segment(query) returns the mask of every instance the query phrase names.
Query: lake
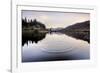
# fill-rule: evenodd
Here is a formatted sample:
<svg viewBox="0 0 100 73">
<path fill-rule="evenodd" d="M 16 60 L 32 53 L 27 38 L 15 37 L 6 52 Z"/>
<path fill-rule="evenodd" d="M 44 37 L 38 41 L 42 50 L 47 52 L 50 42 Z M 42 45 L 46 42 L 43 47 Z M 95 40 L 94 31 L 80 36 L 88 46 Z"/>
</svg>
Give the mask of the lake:
<svg viewBox="0 0 100 73">
<path fill-rule="evenodd" d="M 22 62 L 37 62 L 50 61 L 54 61 L 67 60 L 65 61 L 70 60 L 83 60 L 90 59 L 90 44 L 86 41 L 74 38 L 74 37 L 69 36 L 65 34 L 59 33 L 45 33 L 47 34 L 43 34 L 39 35 L 38 39 L 37 36 L 33 36 L 34 34 L 29 36 L 28 34 L 27 37 L 23 37 L 22 40 Z"/>
</svg>

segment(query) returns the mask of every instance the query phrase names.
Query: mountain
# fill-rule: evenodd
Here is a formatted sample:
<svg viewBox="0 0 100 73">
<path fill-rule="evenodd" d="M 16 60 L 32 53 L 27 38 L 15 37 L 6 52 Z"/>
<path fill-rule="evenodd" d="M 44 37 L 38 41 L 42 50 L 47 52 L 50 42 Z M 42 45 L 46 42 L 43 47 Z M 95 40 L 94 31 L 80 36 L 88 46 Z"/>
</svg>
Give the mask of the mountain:
<svg viewBox="0 0 100 73">
<path fill-rule="evenodd" d="M 82 22 L 71 25 L 59 31 L 60 32 L 75 38 L 83 40 L 88 42 L 89 44 L 90 42 L 90 21 L 84 21 L 86 22 Z"/>
<path fill-rule="evenodd" d="M 63 29 L 62 31 L 89 31 L 90 27 L 90 21 L 86 21 L 78 23 L 77 23 L 69 26 Z"/>
</svg>

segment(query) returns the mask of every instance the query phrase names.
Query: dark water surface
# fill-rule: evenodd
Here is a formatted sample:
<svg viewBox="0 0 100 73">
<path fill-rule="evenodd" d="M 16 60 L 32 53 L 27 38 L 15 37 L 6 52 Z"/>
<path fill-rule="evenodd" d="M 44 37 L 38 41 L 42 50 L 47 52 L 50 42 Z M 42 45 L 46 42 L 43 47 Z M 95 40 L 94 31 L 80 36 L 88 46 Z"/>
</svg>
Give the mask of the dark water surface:
<svg viewBox="0 0 100 73">
<path fill-rule="evenodd" d="M 42 37 L 37 38 L 37 36 L 34 36 L 30 35 L 33 37 L 31 37 L 27 35 L 27 37 L 23 37 L 22 40 L 22 62 L 35 62 L 48 61 L 52 61 L 67 60 L 78 60 L 89 59 L 90 57 L 90 44 L 86 41 L 85 41 L 71 37 L 67 35 L 59 33 L 54 33 L 52 34 L 41 34 Z M 30 38 L 27 38 L 28 37 Z"/>
</svg>

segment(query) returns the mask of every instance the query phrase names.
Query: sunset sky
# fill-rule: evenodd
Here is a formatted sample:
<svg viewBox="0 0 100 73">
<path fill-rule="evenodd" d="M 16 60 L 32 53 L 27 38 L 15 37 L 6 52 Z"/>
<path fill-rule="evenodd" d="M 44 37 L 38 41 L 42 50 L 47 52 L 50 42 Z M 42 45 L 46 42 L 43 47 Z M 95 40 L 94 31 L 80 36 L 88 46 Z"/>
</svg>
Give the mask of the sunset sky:
<svg viewBox="0 0 100 73">
<path fill-rule="evenodd" d="M 90 20 L 90 14 L 88 13 L 79 13 L 65 12 L 67 13 L 63 12 L 54 12 L 40 11 L 25 10 L 22 10 L 22 16 L 23 20 L 25 17 L 30 20 L 30 19 L 34 20 L 35 19 L 40 22 L 44 24 L 45 24 L 46 28 L 55 28 L 60 27 L 58 28 L 62 27 L 63 28 L 76 23 L 85 21 Z"/>
</svg>

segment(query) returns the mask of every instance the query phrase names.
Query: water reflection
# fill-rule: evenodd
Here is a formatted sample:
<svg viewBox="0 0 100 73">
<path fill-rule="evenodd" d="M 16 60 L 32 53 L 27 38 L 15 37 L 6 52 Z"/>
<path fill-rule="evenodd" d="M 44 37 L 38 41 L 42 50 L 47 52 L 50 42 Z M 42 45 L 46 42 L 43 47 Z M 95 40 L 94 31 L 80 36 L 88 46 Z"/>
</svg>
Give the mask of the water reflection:
<svg viewBox="0 0 100 73">
<path fill-rule="evenodd" d="M 27 33 L 23 33 L 22 38 L 22 46 L 23 44 L 22 50 L 23 48 L 22 55 L 22 62 L 33 62 L 48 61 L 64 60 L 73 60 L 88 59 L 90 58 L 90 54 L 89 43 L 85 40 L 86 41 L 80 40 L 79 41 L 80 37 L 79 39 L 73 38 L 75 36 L 69 37 L 72 35 L 68 35 L 63 33 L 56 32 L 50 33 L 39 33 L 39 32 L 35 34 L 31 32 L 29 34 L 29 32 Z"/>
<path fill-rule="evenodd" d="M 81 33 L 77 32 L 66 32 L 68 33 L 63 33 L 71 37 L 82 40 L 86 41 L 86 42 L 90 43 L 90 33 L 88 32 L 79 32 Z"/>
<path fill-rule="evenodd" d="M 76 33 L 71 33 L 73 32 L 69 33 L 65 33 L 57 32 L 43 33 L 38 33 L 40 32 L 36 33 L 31 33 L 33 32 L 29 33 L 30 32 L 26 33 L 23 33 L 22 38 L 22 46 L 24 46 L 25 42 L 28 46 L 28 41 L 32 41 L 30 42 L 35 43 L 33 42 L 37 43 L 42 40 L 45 39 L 46 35 L 47 34 L 51 34 L 49 35 L 56 34 L 66 34 L 64 35 L 68 36 L 78 39 L 86 41 L 86 42 L 90 43 L 90 39 L 91 38 L 87 39 L 83 38 L 84 36 L 83 32 L 82 34 Z M 89 34 L 89 33 L 85 33 L 85 35 L 88 34 L 88 37 L 90 37 Z"/>
<path fill-rule="evenodd" d="M 37 43 L 42 40 L 46 37 L 46 33 L 35 33 L 29 32 L 31 33 L 27 32 L 29 33 L 23 33 L 22 36 L 22 46 L 24 46 L 25 42 L 28 46 L 28 41 L 31 41 L 33 44 L 34 42 Z"/>
</svg>

